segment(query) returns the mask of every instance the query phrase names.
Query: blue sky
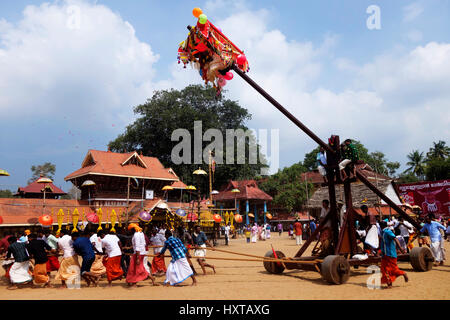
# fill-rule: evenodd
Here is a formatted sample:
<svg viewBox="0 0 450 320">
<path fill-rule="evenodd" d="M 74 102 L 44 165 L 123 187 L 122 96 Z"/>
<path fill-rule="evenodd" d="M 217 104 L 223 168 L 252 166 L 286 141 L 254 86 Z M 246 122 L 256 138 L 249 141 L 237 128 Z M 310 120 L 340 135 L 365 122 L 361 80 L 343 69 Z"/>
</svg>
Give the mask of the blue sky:
<svg viewBox="0 0 450 320">
<path fill-rule="evenodd" d="M 132 107 L 145 101 L 154 90 L 174 88 L 180 89 L 191 83 L 201 83 L 194 70 L 184 69 L 176 64 L 177 45 L 187 36 L 186 25 L 196 23 L 191 11 L 195 7 L 201 7 L 212 22 L 219 26 L 247 55 L 251 68 L 250 75 L 325 141 L 331 134 L 359 139 L 371 151 L 382 150 L 390 161 L 399 161 L 404 167 L 407 153 L 415 149 L 427 151 L 433 141 L 444 140 L 449 142 L 450 106 L 450 1 L 431 0 L 427 1 L 226 1 L 112 1 L 34 1 L 0 1 L 0 107 L 2 118 L 0 130 L 1 168 L 10 172 L 11 177 L 1 177 L 0 188 L 14 189 L 25 185 L 31 174 L 30 166 L 50 161 L 56 165 L 56 184 L 68 191 L 70 184 L 63 181 L 64 176 L 77 169 L 89 148 L 103 150 L 134 118 Z M 280 167 L 288 166 L 303 159 L 305 153 L 316 147 L 312 141 L 241 80 L 236 77 L 227 86 L 227 97 L 237 100 L 254 115 L 248 126 L 255 129 L 280 129 Z M 381 30 L 368 30 L 366 9 L 371 5 L 379 5 L 381 16 Z M 81 20 L 77 28 L 67 28 L 73 16 L 73 7 L 80 8 Z"/>
</svg>

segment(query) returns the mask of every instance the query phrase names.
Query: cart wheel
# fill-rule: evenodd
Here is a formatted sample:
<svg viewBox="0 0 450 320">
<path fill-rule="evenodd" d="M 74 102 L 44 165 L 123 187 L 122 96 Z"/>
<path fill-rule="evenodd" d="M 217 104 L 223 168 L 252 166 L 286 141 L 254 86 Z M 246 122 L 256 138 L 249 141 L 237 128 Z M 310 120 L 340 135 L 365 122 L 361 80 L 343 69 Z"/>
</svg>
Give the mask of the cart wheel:
<svg viewBox="0 0 450 320">
<path fill-rule="evenodd" d="M 321 265 L 321 274 L 324 280 L 332 284 L 341 284 L 345 283 L 348 279 L 350 275 L 350 265 L 345 257 L 338 255 L 328 255 L 323 261 Z"/>
<path fill-rule="evenodd" d="M 263 264 L 265 268 L 269 273 L 276 274 L 280 274 L 284 271 L 285 267 L 284 268 L 283 264 L 275 262 L 264 261 Z M 274 258 L 275 258 L 273 252 L 274 251 L 268 251 L 265 255 L 265 257 Z M 280 251 L 275 251 L 278 258 L 283 258 L 286 256 Z"/>
<path fill-rule="evenodd" d="M 411 264 L 414 269 L 414 270 L 424 272 L 424 271 L 428 271 L 432 269 L 434 260 L 435 260 L 431 251 L 428 247 L 413 247 L 410 253 L 410 260 Z"/>
</svg>

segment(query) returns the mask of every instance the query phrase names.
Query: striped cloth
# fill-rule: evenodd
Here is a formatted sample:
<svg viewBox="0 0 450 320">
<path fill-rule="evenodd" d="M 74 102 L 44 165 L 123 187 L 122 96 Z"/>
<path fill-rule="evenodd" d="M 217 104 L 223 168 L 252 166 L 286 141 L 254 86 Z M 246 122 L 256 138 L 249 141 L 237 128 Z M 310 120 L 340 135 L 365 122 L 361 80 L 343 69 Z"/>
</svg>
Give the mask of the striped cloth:
<svg viewBox="0 0 450 320">
<path fill-rule="evenodd" d="M 163 254 L 168 248 L 170 252 L 172 257 L 171 263 L 181 258 L 185 258 L 186 257 L 187 249 L 181 241 L 181 240 L 172 236 L 166 240 L 162 249 L 160 253 Z"/>
</svg>

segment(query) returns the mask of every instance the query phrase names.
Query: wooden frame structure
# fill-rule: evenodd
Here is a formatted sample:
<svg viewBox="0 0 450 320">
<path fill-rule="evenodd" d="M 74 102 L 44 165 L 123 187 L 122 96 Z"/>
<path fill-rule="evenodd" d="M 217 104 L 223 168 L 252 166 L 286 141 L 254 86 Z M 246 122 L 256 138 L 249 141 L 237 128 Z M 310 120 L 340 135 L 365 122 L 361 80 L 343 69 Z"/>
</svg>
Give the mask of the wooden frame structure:
<svg viewBox="0 0 450 320">
<path fill-rule="evenodd" d="M 227 69 L 234 71 L 244 80 L 319 145 L 327 151 L 327 175 L 330 209 L 327 215 L 319 222 L 319 226 L 299 250 L 293 258 L 288 258 L 281 252 L 273 250 L 266 253 L 267 258 L 286 258 L 283 262 L 264 261 L 264 268 L 271 273 L 281 273 L 286 269 L 294 269 L 311 270 L 319 272 L 326 281 L 333 284 L 342 284 L 348 280 L 351 266 L 366 266 L 377 264 L 381 261 L 381 256 L 372 256 L 365 260 L 361 260 L 352 258 L 358 251 L 355 226 L 354 222 L 356 213 L 352 206 L 351 179 L 340 181 L 338 164 L 339 160 L 339 136 L 332 136 L 329 141 L 334 141 L 333 145 L 327 144 L 279 103 L 235 64 Z M 312 256 L 308 257 L 302 256 L 311 243 L 317 238 L 327 221 L 331 221 L 332 237 L 330 247 L 333 251 L 324 257 Z M 432 267 L 434 259 L 430 249 L 426 247 L 412 248 L 410 253 L 397 256 L 399 261 L 410 261 L 414 269 L 420 271 L 429 271 Z M 361 170 L 356 170 L 356 176 L 352 180 L 358 179 L 385 202 L 401 216 L 416 228 L 420 230 L 420 225 L 383 193 L 366 179 Z M 343 219 L 344 223 L 339 230 L 338 215 L 335 185 L 343 182 L 347 209 Z M 215 52 L 214 48 L 206 41 L 205 42 L 209 49 Z M 195 32 L 200 39 L 204 36 L 200 32 Z M 192 30 L 192 26 L 187 26 L 188 30 Z"/>
</svg>

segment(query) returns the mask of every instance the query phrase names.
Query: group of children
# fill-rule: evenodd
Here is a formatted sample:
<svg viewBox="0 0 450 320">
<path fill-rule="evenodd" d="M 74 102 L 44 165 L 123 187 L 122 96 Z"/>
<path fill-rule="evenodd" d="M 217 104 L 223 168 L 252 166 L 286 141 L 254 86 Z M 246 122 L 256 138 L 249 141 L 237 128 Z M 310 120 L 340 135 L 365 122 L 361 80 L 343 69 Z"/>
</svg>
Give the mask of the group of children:
<svg viewBox="0 0 450 320">
<path fill-rule="evenodd" d="M 249 224 L 244 227 L 244 232 L 246 239 L 247 243 L 255 243 L 259 240 L 261 241 L 265 241 L 266 239 L 270 239 L 271 235 L 271 228 L 270 224 L 266 223 L 261 225 L 259 225 L 255 222 L 252 227 Z"/>
<path fill-rule="evenodd" d="M 144 234 L 142 227 L 132 222 L 125 230 L 121 229 L 116 232 L 86 230 L 82 232 L 75 230 L 71 232 L 65 228 L 61 229 L 57 237 L 50 232 L 49 228 L 43 229 L 37 233 L 32 233 L 27 229 L 21 237 L 11 235 L 7 236 L 0 241 L 0 255 L 3 259 L 2 264 L 10 284 L 8 289 L 17 289 L 21 285 L 28 284 L 32 286 L 36 284 L 45 287 L 52 287 L 50 280 L 50 272 L 56 271 L 55 281 L 61 281 L 61 287 L 65 288 L 79 284 L 82 278 L 88 286 L 97 286 L 100 278 L 105 275 L 110 287 L 113 281 L 125 278 L 128 286 L 133 288 L 138 282 L 150 279 L 153 285 L 158 285 L 155 281 L 155 276 L 166 275 L 165 285 L 177 285 L 190 277 L 196 285 L 195 270 L 190 260 L 191 256 L 188 249 L 195 249 L 194 255 L 203 271 L 206 275 L 206 267 L 212 268 L 215 274 L 215 266 L 206 263 L 206 245 L 213 247 L 208 241 L 206 236 L 197 225 L 192 234 L 186 231 L 183 227 L 179 227 L 176 233 L 164 227 L 151 229 L 150 237 Z M 163 257 L 166 250 L 170 251 L 172 259 L 167 268 Z M 151 263 L 148 259 L 149 248 L 153 248 L 153 259 Z"/>
</svg>

